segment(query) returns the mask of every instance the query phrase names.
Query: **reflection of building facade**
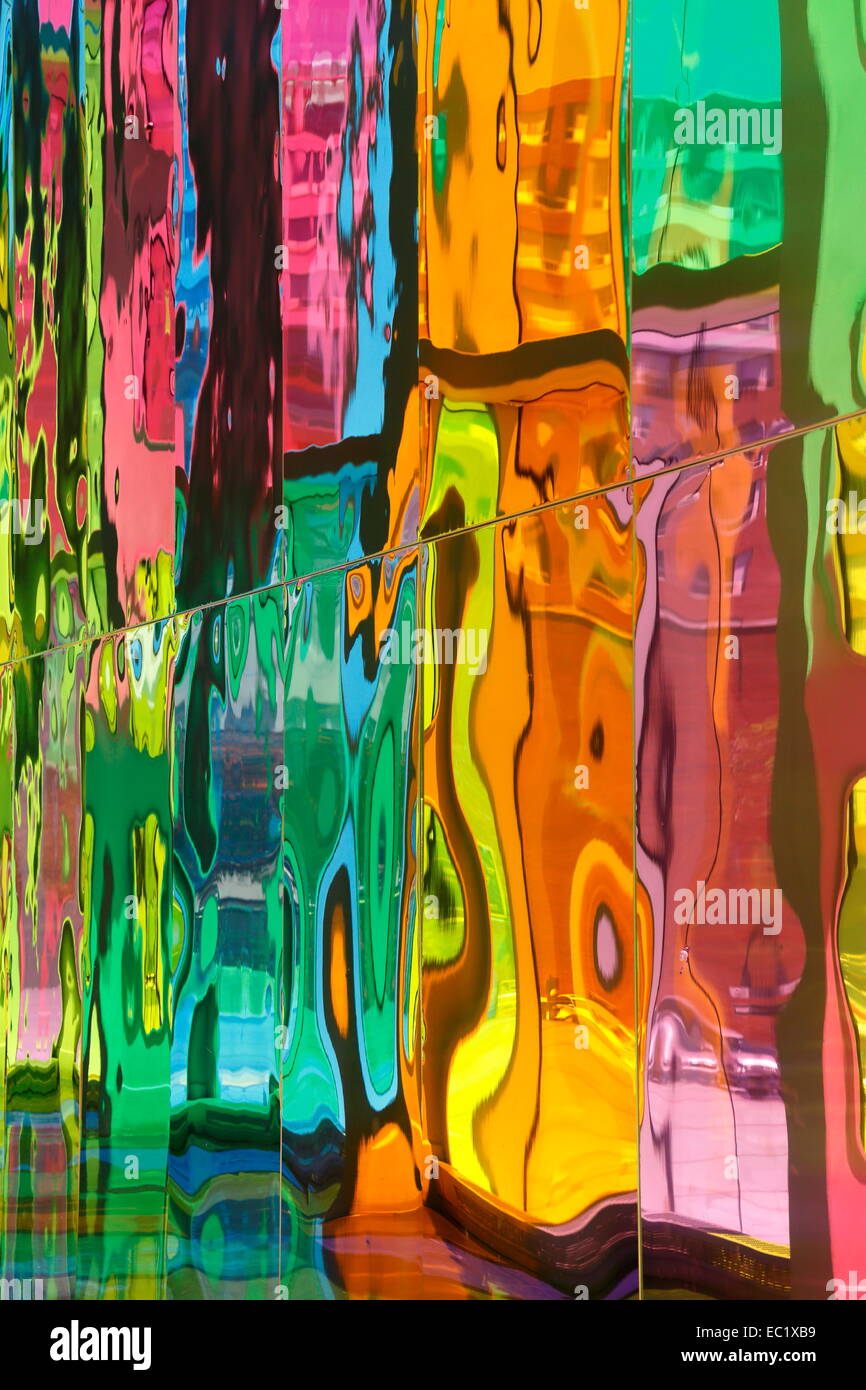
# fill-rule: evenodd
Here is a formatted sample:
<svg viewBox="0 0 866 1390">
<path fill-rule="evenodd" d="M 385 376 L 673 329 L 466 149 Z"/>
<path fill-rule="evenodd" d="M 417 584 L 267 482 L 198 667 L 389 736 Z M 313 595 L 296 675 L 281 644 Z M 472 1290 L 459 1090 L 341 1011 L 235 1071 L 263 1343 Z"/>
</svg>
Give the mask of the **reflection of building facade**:
<svg viewBox="0 0 866 1390">
<path fill-rule="evenodd" d="M 777 637 L 779 578 L 766 518 L 767 464 L 765 451 L 687 470 L 671 480 L 652 531 L 645 531 L 648 564 L 658 580 L 658 607 L 653 642 L 647 654 L 647 697 L 638 760 L 638 838 L 660 873 L 655 930 L 662 944 L 648 1037 L 651 1124 L 658 1125 L 666 1108 L 689 1104 L 713 1114 L 718 1146 L 736 1155 L 764 1142 L 768 1185 L 766 1210 L 739 1207 L 724 1179 L 723 1165 L 679 1129 L 677 1145 L 665 1160 L 648 1146 L 645 1156 L 647 1191 L 665 1182 L 669 1211 L 688 1218 L 715 1202 L 721 1225 L 781 1244 L 788 1234 L 785 1219 L 786 1160 L 777 1031 L 780 1014 L 796 987 L 803 970 L 802 938 L 791 903 L 782 898 L 783 931 L 766 935 L 759 920 L 679 924 L 672 907 L 677 890 L 700 883 L 723 893 L 778 889 L 771 825 L 774 762 L 778 733 Z"/>
<path fill-rule="evenodd" d="M 744 446 L 782 428 L 778 300 L 778 293 L 769 293 L 748 303 L 729 300 L 702 312 L 706 316 L 697 332 L 691 327 L 695 316 L 658 307 L 634 312 L 632 379 L 634 394 L 632 433 L 637 456 L 646 464 L 658 459 L 675 462 L 694 456 L 696 436 L 709 452 L 733 436 Z M 706 319 L 732 317 L 737 321 L 714 325 Z M 739 313 L 755 315 L 738 320 Z"/>
<path fill-rule="evenodd" d="M 614 77 L 576 79 L 551 89 L 519 94 L 517 112 L 520 145 L 517 193 L 517 234 L 516 289 L 522 312 L 525 337 L 534 338 L 604 329 L 619 331 L 622 325 L 617 303 L 612 237 L 618 232 L 614 214 L 619 198 L 617 161 L 613 158 L 612 119 L 615 91 Z"/>
<path fill-rule="evenodd" d="M 670 99 L 635 100 L 633 122 L 633 261 L 638 278 L 664 267 L 678 279 L 637 281 L 633 322 L 633 433 L 636 457 L 645 464 L 658 459 L 674 462 L 735 444 L 743 446 L 771 435 L 786 425 L 782 418 L 779 328 L 779 291 L 769 264 L 761 283 L 752 288 L 756 266 L 740 260 L 769 254 L 782 240 L 782 158 L 755 145 L 674 145 L 677 106 Z M 704 292 L 712 300 L 695 307 L 668 307 L 693 288 L 685 279 L 715 271 L 718 283 Z M 721 97 L 712 101 L 722 111 L 747 108 L 772 113 L 779 109 Z"/>
<path fill-rule="evenodd" d="M 346 58 L 318 59 L 302 66 L 290 62 L 283 92 L 284 146 L 284 215 L 288 265 L 283 278 L 285 441 L 287 449 L 330 443 L 340 437 L 344 399 L 343 359 L 350 322 L 348 297 L 349 265 L 339 254 L 338 205 L 343 156 L 343 137 L 349 101 Z"/>
<path fill-rule="evenodd" d="M 669 99 L 635 100 L 633 114 L 634 143 L 632 166 L 634 209 L 633 233 L 634 259 L 638 274 L 663 261 L 705 270 L 743 255 L 755 255 L 778 244 L 782 238 L 782 154 L 765 153 L 761 145 L 675 145 L 673 136 L 678 108 Z M 743 99 L 714 97 L 711 104 L 724 112 L 748 107 L 757 111 L 778 112 L 778 106 L 761 108 Z"/>
<path fill-rule="evenodd" d="M 677 676 L 663 684 L 675 693 L 685 734 L 677 748 L 691 769 L 671 806 L 671 838 L 687 857 L 672 868 L 669 889 L 706 877 L 711 887 L 776 887 L 770 841 L 771 768 L 777 727 L 775 651 L 779 580 L 766 521 L 766 456 L 739 456 L 709 470 L 691 471 L 672 489 L 658 523 L 659 624 L 663 635 L 658 656 Z M 800 962 L 791 931 L 776 938 L 743 923 L 721 931 L 696 927 L 690 939 L 709 978 L 718 978 L 718 1004 L 726 1027 L 736 1032 L 743 1026 L 735 1014 L 779 1012 Z M 721 821 L 706 787 L 716 787 L 726 809 Z M 699 760 L 703 777 L 694 777 L 694 759 Z M 741 963 L 734 969 L 733 952 Z"/>
</svg>

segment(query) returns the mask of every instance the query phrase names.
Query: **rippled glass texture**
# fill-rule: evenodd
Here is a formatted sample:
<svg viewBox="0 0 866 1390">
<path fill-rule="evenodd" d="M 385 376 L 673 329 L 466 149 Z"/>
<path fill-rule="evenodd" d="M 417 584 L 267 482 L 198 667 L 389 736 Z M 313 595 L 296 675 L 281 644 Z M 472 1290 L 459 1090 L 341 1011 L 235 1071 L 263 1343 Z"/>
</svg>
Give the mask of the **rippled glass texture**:
<svg viewBox="0 0 866 1390">
<path fill-rule="evenodd" d="M 420 378 L 422 390 L 422 536 L 431 537 L 624 480 L 628 461 L 628 383 L 625 237 L 623 209 L 627 163 L 621 137 L 626 64 L 627 5 L 619 0 L 582 7 L 546 0 L 490 6 L 418 0 L 418 52 L 420 177 Z"/>
<path fill-rule="evenodd" d="M 864 959 L 866 443 L 862 6 L 825 0 L 497 0 L 0 0 L 0 1300 L 811 1299 L 855 1297 L 866 1274 L 866 969 Z"/>
<path fill-rule="evenodd" d="M 430 1199 L 490 1242 L 521 1255 L 570 1291 L 585 1285 L 591 1298 L 636 1288 L 635 970 L 632 880 L 632 561 L 631 506 L 625 488 L 589 500 L 439 540 L 428 548 L 424 570 L 424 609 L 430 633 L 461 632 L 456 661 L 423 667 L 423 1090 L 426 1130 L 439 1164 Z"/>
<path fill-rule="evenodd" d="M 863 125 L 858 113 L 866 90 L 866 32 L 862 6 L 776 0 L 740 0 L 721 6 L 710 0 L 635 0 L 634 7 L 631 129 L 632 347 L 632 454 L 638 473 L 673 466 L 850 414 L 866 407 L 863 306 L 866 295 L 866 249 L 854 229 L 866 215 L 866 187 L 861 176 Z"/>
<path fill-rule="evenodd" d="M 645 579 L 636 630 L 638 900 L 652 921 L 652 974 L 643 1061 L 645 1095 L 640 1134 L 645 1278 L 650 1289 L 693 1290 L 720 1298 L 828 1298 L 835 1277 L 847 1284 L 862 1255 L 861 1187 L 864 1180 L 862 877 L 860 873 L 863 757 L 856 734 L 862 658 L 859 618 L 863 540 L 849 509 L 866 470 L 866 419 L 861 418 L 639 484 L 636 529 Z"/>
</svg>

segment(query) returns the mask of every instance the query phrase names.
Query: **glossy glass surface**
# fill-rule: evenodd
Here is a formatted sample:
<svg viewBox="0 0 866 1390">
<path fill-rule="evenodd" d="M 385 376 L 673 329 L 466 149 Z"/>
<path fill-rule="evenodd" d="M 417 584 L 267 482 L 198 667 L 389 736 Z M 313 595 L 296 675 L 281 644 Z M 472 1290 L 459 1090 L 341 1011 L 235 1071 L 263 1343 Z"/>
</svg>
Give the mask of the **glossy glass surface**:
<svg viewBox="0 0 866 1390">
<path fill-rule="evenodd" d="M 638 0 L 633 6 L 632 175 L 632 451 L 638 473 L 676 465 L 850 414 L 866 407 L 863 326 L 866 257 L 861 238 L 850 234 L 866 212 L 866 190 L 860 175 L 862 130 L 854 114 L 866 89 L 866 48 L 861 7 L 745 0 L 723 6 L 704 0 L 683 7 L 664 0 Z"/>
<path fill-rule="evenodd" d="M 0 0 L 0 1297 L 173 1300 L 847 1298 L 864 1258 L 866 1016 L 863 931 L 866 456 L 864 188 L 860 160 L 866 38 L 857 5 L 596 0 L 291 0 Z"/>
<path fill-rule="evenodd" d="M 584 1287 L 591 1298 L 636 1290 L 635 985 L 632 859 L 632 508 L 625 488 L 580 503 L 549 509 L 432 543 L 427 552 L 424 582 L 425 630 L 441 658 L 424 666 L 422 971 L 424 1010 L 423 1094 L 426 1132 L 438 1160 L 429 1199 L 496 1246 L 514 1254 L 571 1294 Z"/>
<path fill-rule="evenodd" d="M 862 767 L 853 713 L 859 708 L 859 570 L 863 548 L 855 502 L 866 464 L 866 419 L 862 418 L 638 485 L 637 535 L 645 578 L 636 631 L 638 900 L 652 921 L 652 975 L 643 1054 L 644 1102 L 640 1133 L 645 1278 L 650 1289 L 690 1289 L 722 1298 L 826 1298 L 857 1264 L 863 1240 L 857 1193 L 866 1173 L 863 1150 L 862 965 L 859 857 Z"/>
<path fill-rule="evenodd" d="M 627 166 L 620 139 L 624 92 L 627 6 L 618 2 L 582 7 L 540 0 L 500 8 L 422 0 L 418 7 L 420 187 L 420 371 L 423 394 L 421 535 L 430 537 L 624 480 L 627 466 L 627 326 L 623 204 Z"/>
</svg>

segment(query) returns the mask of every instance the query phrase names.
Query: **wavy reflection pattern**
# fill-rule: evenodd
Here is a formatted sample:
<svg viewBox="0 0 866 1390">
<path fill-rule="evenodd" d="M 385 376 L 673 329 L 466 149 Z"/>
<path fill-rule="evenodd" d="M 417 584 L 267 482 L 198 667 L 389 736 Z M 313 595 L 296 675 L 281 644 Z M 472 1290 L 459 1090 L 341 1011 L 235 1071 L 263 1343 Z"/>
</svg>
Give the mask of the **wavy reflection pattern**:
<svg viewBox="0 0 866 1390">
<path fill-rule="evenodd" d="M 851 717 L 859 707 L 861 664 L 858 502 L 866 456 L 866 416 L 639 484 L 636 531 L 646 577 L 636 634 L 639 904 L 646 903 L 654 940 L 643 1066 L 641 1189 L 647 1289 L 739 1298 L 848 1298 L 863 1246 L 860 1190 L 866 1176 L 863 1142 L 863 948 L 860 921 L 863 756 Z"/>
<path fill-rule="evenodd" d="M 737 0 L 723 7 L 704 0 L 675 5 L 666 0 L 636 0 L 633 8 L 632 197 L 632 454 L 638 470 L 656 470 L 750 445 L 792 429 L 814 426 L 866 408 L 863 287 L 866 280 L 866 251 L 847 229 L 866 210 L 866 191 L 859 173 L 864 125 L 857 114 L 866 88 L 866 47 L 862 7 Z"/>
<path fill-rule="evenodd" d="M 627 4 L 581 6 L 535 1 L 493 7 L 418 0 L 420 190 L 420 377 L 422 389 L 422 536 L 431 537 L 624 480 L 627 466 L 627 321 L 622 198 L 626 164 L 619 135 L 626 73 Z"/>
<path fill-rule="evenodd" d="M 282 395 L 285 443 L 281 524 L 285 535 L 287 574 L 294 578 L 417 540 L 418 492 L 418 398 L 417 155 L 413 137 L 417 92 L 413 40 L 414 12 L 409 0 L 327 0 L 304 0 L 282 8 L 282 178 L 284 266 L 281 277 L 284 366 Z"/>
<path fill-rule="evenodd" d="M 635 488 L 638 604 L 635 629 L 637 910 L 652 922 L 647 1007 L 641 1046 L 641 1190 L 644 1288 L 647 1295 L 815 1299 L 858 1297 L 863 1260 L 863 942 L 859 911 L 863 760 L 858 738 L 860 505 L 863 467 L 863 246 L 848 230 L 861 211 L 859 96 L 866 80 L 862 15 L 856 8 L 776 4 L 676 7 L 644 0 L 634 6 L 632 222 L 633 459 L 644 479 Z"/>
<path fill-rule="evenodd" d="M 3 1298 L 326 1299 L 850 1298 L 864 1265 L 866 754 L 858 731 L 866 637 L 866 410 L 861 120 L 866 38 L 858 6 L 654 0 L 376 0 L 0 0 L 0 1278 Z"/>
<path fill-rule="evenodd" d="M 456 632 L 455 661 L 424 668 L 422 968 L 425 1042 L 423 1076 L 426 1128 L 435 1158 L 429 1199 L 469 1228 L 577 1296 L 622 1295 L 636 1288 L 635 965 L 632 899 L 631 781 L 632 559 L 631 508 L 626 489 L 616 489 L 581 504 L 557 507 L 438 541 L 427 551 L 423 608 L 435 642 Z"/>
</svg>

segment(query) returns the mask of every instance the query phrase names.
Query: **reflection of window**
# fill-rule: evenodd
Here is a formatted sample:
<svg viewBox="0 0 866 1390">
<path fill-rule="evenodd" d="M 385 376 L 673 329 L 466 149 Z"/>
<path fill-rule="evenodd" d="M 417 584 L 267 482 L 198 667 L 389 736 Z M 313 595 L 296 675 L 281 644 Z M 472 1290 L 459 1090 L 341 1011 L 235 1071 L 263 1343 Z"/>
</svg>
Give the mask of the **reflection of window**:
<svg viewBox="0 0 866 1390">
<path fill-rule="evenodd" d="M 734 202 L 735 217 L 739 220 L 743 233 L 757 233 L 768 223 L 774 224 L 781 216 L 780 197 L 781 193 L 777 171 L 770 169 L 760 170 L 745 170 L 737 180 Z"/>
<path fill-rule="evenodd" d="M 669 370 L 657 370 L 644 368 L 641 382 L 645 389 L 645 394 L 666 399 L 671 394 L 671 379 Z"/>
<path fill-rule="evenodd" d="M 567 120 L 567 133 L 569 138 L 573 140 L 584 141 L 586 137 L 588 118 L 586 109 L 575 103 L 569 106 Z"/>
<path fill-rule="evenodd" d="M 715 147 L 691 145 L 682 149 L 678 167 L 681 175 L 683 197 L 691 203 L 706 204 L 713 204 L 718 193 L 727 169 L 727 154 L 723 151 L 717 151 Z"/>
<path fill-rule="evenodd" d="M 652 156 L 655 162 L 672 147 L 672 127 L 670 113 L 666 103 L 662 101 L 648 103 L 635 100 L 634 107 L 633 125 L 636 132 L 636 152 Z"/>
<path fill-rule="evenodd" d="M 690 588 L 690 593 L 696 597 L 705 597 L 709 595 L 710 591 L 710 586 L 709 573 L 707 567 L 701 563 L 695 571 Z"/>
<path fill-rule="evenodd" d="M 744 524 L 753 520 L 757 517 L 759 510 L 763 485 L 763 478 L 759 476 L 753 478 L 746 508 L 743 518 Z"/>
<path fill-rule="evenodd" d="M 602 315 L 606 317 L 614 312 L 615 306 L 615 296 L 612 288 L 608 283 L 598 291 L 597 298 L 598 307 Z"/>
<path fill-rule="evenodd" d="M 569 194 L 573 181 L 573 172 L 567 167 L 560 166 L 557 170 L 555 165 L 556 173 L 556 180 L 554 185 L 551 175 L 550 165 L 542 174 L 546 185 L 540 199 L 545 205 L 556 208 L 564 208 L 567 204 Z"/>
<path fill-rule="evenodd" d="M 731 582 L 731 594 L 738 597 L 744 593 L 746 578 L 753 551 L 749 550 L 735 556 Z"/>
<path fill-rule="evenodd" d="M 592 191 L 591 195 L 593 207 L 603 209 L 607 206 L 609 194 L 609 170 L 605 160 L 594 160 L 591 169 L 591 185 Z"/>
<path fill-rule="evenodd" d="M 565 117 L 566 139 L 573 140 L 579 131 L 581 119 L 585 125 L 585 114 L 579 110 L 578 102 L 568 102 L 565 107 Z"/>
<path fill-rule="evenodd" d="M 748 391 L 759 392 L 766 391 L 773 382 L 774 378 L 772 360 L 770 356 L 753 361 L 746 369 L 741 370 L 740 377 L 740 387 L 741 395 Z"/>
</svg>

